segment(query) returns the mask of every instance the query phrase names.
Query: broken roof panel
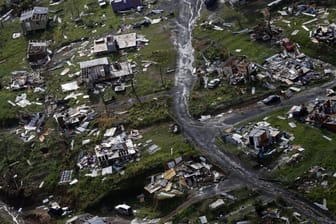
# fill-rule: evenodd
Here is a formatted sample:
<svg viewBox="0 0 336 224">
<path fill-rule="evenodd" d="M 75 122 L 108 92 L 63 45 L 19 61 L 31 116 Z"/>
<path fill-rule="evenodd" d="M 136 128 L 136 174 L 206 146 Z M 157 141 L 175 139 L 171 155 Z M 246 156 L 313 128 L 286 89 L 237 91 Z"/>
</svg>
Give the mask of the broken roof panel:
<svg viewBox="0 0 336 224">
<path fill-rule="evenodd" d="M 163 177 L 165 180 L 169 180 L 175 176 L 176 176 L 176 173 L 174 169 L 172 169 L 174 168 L 170 169 L 163 173 Z"/>
</svg>

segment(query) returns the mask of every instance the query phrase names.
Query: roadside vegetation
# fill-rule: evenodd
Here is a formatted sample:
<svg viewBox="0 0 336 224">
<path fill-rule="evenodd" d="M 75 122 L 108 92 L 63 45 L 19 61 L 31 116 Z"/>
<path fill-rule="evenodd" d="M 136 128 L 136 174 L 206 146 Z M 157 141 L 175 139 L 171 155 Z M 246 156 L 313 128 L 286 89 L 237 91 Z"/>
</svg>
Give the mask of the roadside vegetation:
<svg viewBox="0 0 336 224">
<path fill-rule="evenodd" d="M 235 223 L 241 221 L 248 220 L 253 223 L 267 223 L 268 221 L 274 223 L 282 222 L 276 218 L 267 218 L 267 214 L 274 214 L 274 212 L 279 212 L 283 218 L 284 217 L 288 218 L 291 223 L 297 223 L 298 221 L 293 215 L 293 210 L 285 205 L 281 203 L 281 199 L 273 200 L 259 195 L 258 193 L 244 187 L 238 188 L 228 193 L 230 195 L 235 197 L 235 200 L 231 200 L 220 195 L 202 201 L 194 204 L 185 209 L 178 212 L 173 218 L 174 222 L 181 223 L 185 222 L 198 223 L 201 216 L 206 216 L 209 223 L 216 222 L 220 222 Z M 215 209 L 211 209 L 210 205 L 217 200 L 223 200 L 224 204 Z"/>
<path fill-rule="evenodd" d="M 295 138 L 291 144 L 304 149 L 300 154 L 300 160 L 290 163 L 285 163 L 280 166 L 276 165 L 282 157 L 286 156 L 291 157 L 298 151 L 294 150 L 286 153 L 282 151 L 266 157 L 262 159 L 258 159 L 256 155 L 246 154 L 240 145 L 235 145 L 231 143 L 225 143 L 221 140 L 218 140 L 218 144 L 222 149 L 234 154 L 244 161 L 246 165 L 259 169 L 263 166 L 270 171 L 266 174 L 269 179 L 276 181 L 294 191 L 297 191 L 315 202 L 322 203 L 323 198 L 327 198 L 327 207 L 332 214 L 336 214 L 336 201 L 334 196 L 335 192 L 334 190 L 336 183 L 335 177 L 332 176 L 336 171 L 336 166 L 334 162 L 336 155 L 334 148 L 334 142 L 336 138 L 336 134 L 332 132 L 297 121 L 289 119 L 283 120 L 278 117 L 287 117 L 286 113 L 289 108 L 285 108 L 277 111 L 266 116 L 271 126 L 294 136 Z M 319 177 L 313 177 L 309 170 L 315 167 L 322 167 L 328 175 L 326 178 L 327 184 L 326 186 L 321 185 Z M 237 125 L 240 127 L 263 120 L 264 117 L 260 117 L 255 120 Z M 305 181 L 312 180 L 312 186 L 305 187 Z M 290 127 L 289 122 L 294 122 L 296 126 L 295 128 Z M 327 140 L 324 136 L 331 138 L 331 141 Z"/>
</svg>

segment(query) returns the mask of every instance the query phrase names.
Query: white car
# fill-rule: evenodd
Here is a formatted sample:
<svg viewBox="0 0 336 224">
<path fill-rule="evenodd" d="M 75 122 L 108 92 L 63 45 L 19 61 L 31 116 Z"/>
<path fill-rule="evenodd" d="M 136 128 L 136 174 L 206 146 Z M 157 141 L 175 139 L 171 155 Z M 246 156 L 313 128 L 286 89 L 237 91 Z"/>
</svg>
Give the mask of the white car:
<svg viewBox="0 0 336 224">
<path fill-rule="evenodd" d="M 221 80 L 217 78 L 215 79 L 214 79 L 209 82 L 208 81 L 207 87 L 210 88 L 214 88 L 219 85 L 220 81 Z"/>
</svg>

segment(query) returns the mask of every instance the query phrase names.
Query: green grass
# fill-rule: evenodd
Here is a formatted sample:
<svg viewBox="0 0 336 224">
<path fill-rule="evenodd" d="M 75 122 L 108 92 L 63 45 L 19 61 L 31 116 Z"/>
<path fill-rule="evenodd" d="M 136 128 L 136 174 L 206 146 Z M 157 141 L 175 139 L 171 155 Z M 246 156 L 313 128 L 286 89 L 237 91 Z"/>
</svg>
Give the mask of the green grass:
<svg viewBox="0 0 336 224">
<path fill-rule="evenodd" d="M 127 119 L 130 124 L 131 127 L 133 127 L 137 128 L 149 126 L 154 124 L 157 123 L 171 120 L 170 109 L 171 102 L 171 98 L 161 97 L 161 98 L 147 102 L 141 103 L 137 103 L 135 104 L 131 107 L 127 116 Z"/>
<path fill-rule="evenodd" d="M 286 24 L 278 20 L 275 24 L 283 28 L 284 30 L 284 35 L 290 38 L 294 42 L 298 43 L 300 46 L 300 51 L 311 57 L 316 58 L 331 64 L 335 65 L 335 52 L 334 47 L 330 46 L 326 44 L 322 43 L 317 44 L 312 42 L 309 36 L 309 32 L 305 30 L 301 27 L 303 23 L 312 19 L 312 17 L 301 15 L 295 17 L 285 17 L 283 18 L 292 22 L 290 27 Z M 312 31 L 316 29 L 318 24 L 323 22 L 326 19 L 320 19 L 317 21 L 306 25 L 306 27 Z M 330 10 L 329 21 L 335 22 L 335 17 L 336 13 L 334 10 Z M 291 33 L 295 30 L 301 30 L 296 36 L 291 36 Z M 323 52 L 323 54 L 320 53 Z"/>
<path fill-rule="evenodd" d="M 250 40 L 249 35 L 245 34 L 232 34 L 232 31 L 237 31 L 241 30 L 245 28 L 251 28 L 254 24 L 254 20 L 249 19 L 249 15 L 247 14 L 245 15 L 237 10 L 230 8 L 226 5 L 221 5 L 221 10 L 216 14 L 222 21 L 234 23 L 231 28 L 225 28 L 224 31 L 218 31 L 201 27 L 202 26 L 198 25 L 193 32 L 194 42 L 194 46 L 197 53 L 196 58 L 200 60 L 200 55 L 208 48 L 214 48 L 214 50 L 225 53 L 223 55 L 246 55 L 249 59 L 249 60 L 261 63 L 268 57 L 276 53 L 278 49 L 277 47 L 273 47 L 266 43 L 254 42 Z M 205 12 L 200 21 L 201 22 L 206 19 L 208 12 Z M 254 19 L 260 18 L 260 14 L 254 14 Z M 236 52 L 235 49 L 241 49 L 241 52 Z M 213 46 L 209 45 L 210 42 L 215 43 Z"/>
<path fill-rule="evenodd" d="M 238 200 L 232 201 L 218 196 L 206 199 L 194 204 L 187 208 L 178 212 L 173 218 L 174 223 L 185 223 L 183 222 L 199 223 L 198 217 L 205 215 L 210 223 L 215 222 L 220 215 L 227 215 L 231 212 L 237 210 L 240 206 L 244 205 L 253 204 L 253 201 L 255 201 L 258 195 L 252 192 L 246 188 L 239 188 L 229 193 L 230 195 L 234 195 Z M 245 215 L 253 214 L 253 210 L 247 210 L 246 214 L 242 212 L 233 217 L 234 216 L 227 218 L 229 219 L 228 223 L 234 223 L 243 219 Z M 217 209 L 211 210 L 208 206 L 219 198 L 223 199 L 225 204 Z"/>
<path fill-rule="evenodd" d="M 287 119 L 285 120 L 278 119 L 277 116 L 282 116 L 286 117 L 287 108 L 285 108 L 265 116 L 269 117 L 267 120 L 272 126 L 288 133 L 292 133 L 295 137 L 295 140 L 291 143 L 294 145 L 299 145 L 305 149 L 304 151 L 300 153 L 303 157 L 296 163 L 288 164 L 284 164 L 270 173 L 270 177 L 280 181 L 286 186 L 296 190 L 295 180 L 299 177 L 305 177 L 312 166 L 320 166 L 326 169 L 329 173 L 333 174 L 336 170 L 335 157 L 336 159 L 336 151 L 334 146 L 334 142 L 336 138 L 336 134 L 323 129 L 316 128 L 304 123 L 294 121 L 298 127 L 292 128 L 287 124 L 292 121 Z M 325 189 L 318 185 L 305 195 L 309 197 L 312 200 L 321 202 L 323 198 L 326 198 L 328 202 L 328 207 L 332 214 L 336 214 L 336 203 L 335 196 L 334 198 L 336 182 L 334 177 L 328 177 L 328 187 Z M 230 153 L 239 154 L 238 146 L 229 145 Z M 242 126 L 255 121 L 259 121 L 263 118 L 261 117 L 253 121 L 248 122 L 239 125 Z M 325 135 L 333 139 L 332 141 L 328 141 L 321 136 Z M 290 156 L 297 152 L 294 150 L 288 154 Z M 252 158 L 243 157 L 244 159 L 251 160 Z M 250 164 L 254 162 L 246 161 Z M 225 144 L 225 148 L 227 148 L 227 144 Z"/>
<path fill-rule="evenodd" d="M 26 61 L 26 57 L 27 41 L 25 37 L 21 37 L 15 40 L 12 39 L 12 33 L 21 31 L 19 21 L 17 18 L 16 20 L 10 23 L 4 23 L 4 28 L 0 28 L 0 60 L 6 60 L 4 63 L 0 64 L 0 76 L 2 80 L 3 84 L 9 81 L 10 73 L 15 69 L 19 69 L 23 70 L 28 68 Z"/>
<path fill-rule="evenodd" d="M 264 89 L 259 83 L 254 83 L 254 86 L 251 82 L 249 85 L 237 86 L 230 85 L 226 79 L 224 79 L 219 86 L 214 89 L 204 89 L 203 86 L 199 88 L 195 86 L 190 97 L 189 102 L 189 109 L 192 115 L 197 117 L 203 114 L 208 113 L 212 114 L 224 109 L 228 109 L 235 106 L 240 105 L 249 101 L 255 101 L 275 91 L 273 91 Z M 255 95 L 252 95 L 251 92 L 252 86 L 256 87 Z"/>
<path fill-rule="evenodd" d="M 169 132 L 168 124 L 162 124 L 143 131 L 143 140 L 139 141 L 144 142 L 149 139 L 151 139 L 153 143 L 158 145 L 162 148 L 154 154 L 150 155 L 145 151 L 145 148 L 141 149 L 142 156 L 139 162 L 135 162 L 127 164 L 124 175 L 122 176 L 115 172 L 114 174 L 106 177 L 104 181 L 101 180 L 101 177 L 93 178 L 84 177 L 81 173 L 80 176 L 79 183 L 69 188 L 66 194 L 69 202 L 74 203 L 78 209 L 95 209 L 113 204 L 119 203 L 119 200 L 130 200 L 134 199 L 136 195 L 141 193 L 143 188 L 148 181 L 146 177 L 151 175 L 156 172 L 163 169 L 163 164 L 170 160 L 183 155 L 193 153 L 193 148 L 189 143 L 185 141 L 182 135 L 176 135 Z M 174 152 L 171 156 L 171 148 L 174 148 Z M 86 186 L 90 186 L 90 188 L 84 187 Z"/>
<path fill-rule="evenodd" d="M 272 47 L 266 43 L 252 42 L 248 34 L 232 34 L 232 31 L 237 31 L 246 28 L 252 28 L 255 19 L 261 17 L 256 12 L 253 20 L 249 18 L 249 14 L 244 14 L 221 3 L 221 9 L 215 13 L 215 18 L 219 18 L 223 21 L 228 22 L 232 22 L 233 26 L 222 31 L 217 31 L 198 25 L 193 32 L 194 39 L 193 44 L 195 49 L 196 67 L 205 68 L 203 55 L 210 61 L 220 60 L 224 61 L 230 56 L 237 56 L 244 55 L 252 62 L 262 63 L 265 59 L 279 51 L 277 46 Z M 224 78 L 219 87 L 210 90 L 206 89 L 199 85 L 199 80 L 195 85 L 190 97 L 190 111 L 194 116 L 198 116 L 204 113 L 213 113 L 219 110 L 223 109 L 252 100 L 258 99 L 271 92 L 264 87 L 259 83 L 251 83 L 247 85 L 234 86 L 230 85 L 224 73 Z M 210 13 L 208 11 L 204 11 L 200 20 L 199 24 L 206 20 Z M 252 97 L 251 90 L 254 85 L 256 88 L 256 94 Z M 236 52 L 236 49 L 241 49 L 241 52 Z M 216 77 L 212 75 L 209 80 Z"/>
</svg>

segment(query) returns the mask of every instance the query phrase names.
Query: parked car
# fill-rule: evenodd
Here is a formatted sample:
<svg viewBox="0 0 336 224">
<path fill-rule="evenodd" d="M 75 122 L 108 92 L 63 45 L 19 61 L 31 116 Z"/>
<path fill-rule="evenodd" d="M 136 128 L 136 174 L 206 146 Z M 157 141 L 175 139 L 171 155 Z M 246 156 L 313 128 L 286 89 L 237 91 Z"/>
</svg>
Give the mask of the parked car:
<svg viewBox="0 0 336 224">
<path fill-rule="evenodd" d="M 266 98 L 261 101 L 266 105 L 270 105 L 272 104 L 279 103 L 281 101 L 280 96 L 276 95 L 271 95 Z"/>
<path fill-rule="evenodd" d="M 218 86 L 220 82 L 220 79 L 216 78 L 218 79 L 214 79 L 209 82 L 208 81 L 207 87 L 211 89 L 212 88 L 214 88 Z"/>
<path fill-rule="evenodd" d="M 131 206 L 130 206 L 126 204 L 121 204 L 116 206 L 115 205 L 115 210 L 121 215 L 131 216 L 133 214 L 133 210 L 132 210 Z"/>
</svg>

